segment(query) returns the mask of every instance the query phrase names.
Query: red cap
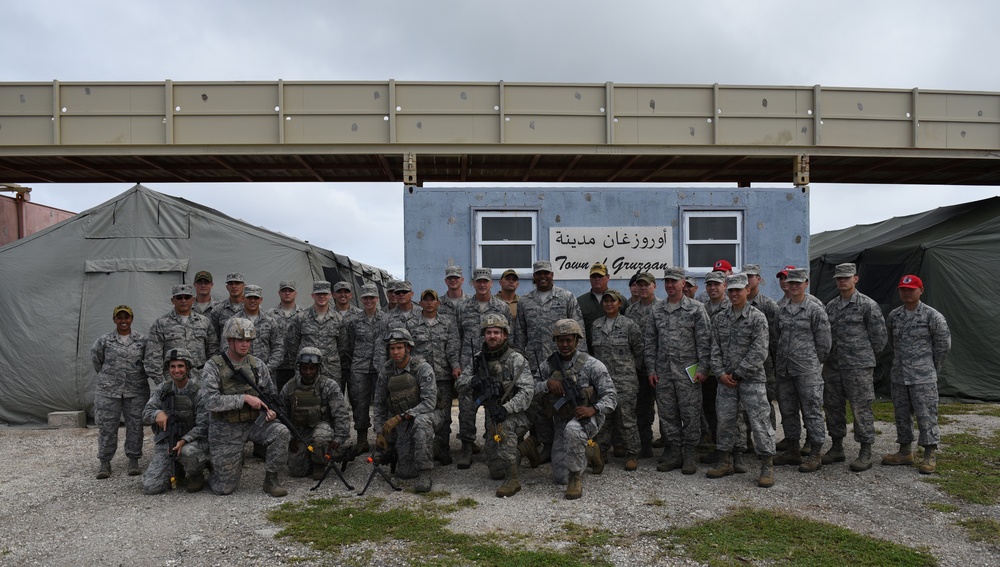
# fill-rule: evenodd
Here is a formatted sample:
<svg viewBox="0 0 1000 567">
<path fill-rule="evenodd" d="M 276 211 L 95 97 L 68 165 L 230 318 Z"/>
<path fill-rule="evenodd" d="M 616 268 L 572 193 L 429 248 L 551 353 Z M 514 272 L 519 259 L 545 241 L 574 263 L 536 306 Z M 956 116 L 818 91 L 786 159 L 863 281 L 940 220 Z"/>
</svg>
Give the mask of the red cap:
<svg viewBox="0 0 1000 567">
<path fill-rule="evenodd" d="M 776 277 L 780 277 L 785 276 L 786 278 L 788 274 L 788 270 L 790 270 L 797 269 L 792 265 L 786 265 L 784 269 L 780 271 L 776 274 Z"/>
<path fill-rule="evenodd" d="M 732 271 L 732 266 L 730 262 L 721 258 L 720 260 L 716 261 L 714 265 L 714 271 Z"/>
<path fill-rule="evenodd" d="M 922 280 L 918 276 L 914 275 L 904 275 L 901 279 L 897 288 L 923 289 Z"/>
</svg>

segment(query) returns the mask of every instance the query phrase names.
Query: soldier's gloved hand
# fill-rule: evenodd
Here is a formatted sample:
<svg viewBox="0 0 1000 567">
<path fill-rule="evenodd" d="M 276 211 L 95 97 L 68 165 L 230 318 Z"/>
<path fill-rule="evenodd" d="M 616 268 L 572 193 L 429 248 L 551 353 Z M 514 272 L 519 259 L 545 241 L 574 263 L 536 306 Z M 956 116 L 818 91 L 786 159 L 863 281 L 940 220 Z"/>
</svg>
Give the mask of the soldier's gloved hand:
<svg viewBox="0 0 1000 567">
<path fill-rule="evenodd" d="M 384 451 L 388 450 L 388 445 L 384 435 L 380 433 L 376 436 L 375 445 L 378 449 Z"/>
<path fill-rule="evenodd" d="M 501 405 L 498 405 L 497 409 L 493 412 L 491 416 L 492 420 L 496 423 L 500 423 L 504 422 L 508 414 L 507 410 Z"/>
<path fill-rule="evenodd" d="M 402 420 L 402 419 L 399 415 L 395 415 L 387 419 L 382 428 L 383 435 L 388 436 L 391 432 Z"/>
</svg>

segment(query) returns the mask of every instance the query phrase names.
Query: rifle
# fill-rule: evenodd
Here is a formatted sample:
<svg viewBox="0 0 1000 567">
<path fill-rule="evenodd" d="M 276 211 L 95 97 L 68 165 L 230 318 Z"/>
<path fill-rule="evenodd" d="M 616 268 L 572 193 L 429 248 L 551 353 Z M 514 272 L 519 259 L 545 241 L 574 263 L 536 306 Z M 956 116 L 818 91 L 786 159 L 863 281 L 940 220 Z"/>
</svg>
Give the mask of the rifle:
<svg viewBox="0 0 1000 567">
<path fill-rule="evenodd" d="M 177 482 L 176 465 L 179 457 L 173 449 L 185 432 L 180 431 L 181 425 L 175 414 L 174 401 L 174 394 L 170 385 L 161 395 L 161 399 L 164 403 L 163 411 L 167 414 L 167 425 L 165 429 L 155 434 L 154 439 L 154 444 L 166 440 L 167 453 L 170 460 L 171 466 L 170 483 L 171 489 L 177 489 Z"/>
<path fill-rule="evenodd" d="M 373 469 L 367 480 L 362 490 L 358 494 L 358 496 L 363 496 L 373 481 L 376 474 L 380 475 L 389 485 L 395 491 L 402 491 L 401 487 L 395 484 L 391 478 L 380 466 L 387 463 L 390 467 L 390 471 L 394 474 L 396 469 L 396 465 L 397 459 L 394 451 L 386 450 L 376 450 L 365 460 L 373 465 Z"/>
<path fill-rule="evenodd" d="M 554 352 L 548 359 L 550 370 L 557 368 L 561 370 L 564 378 L 563 385 L 564 395 L 554 403 L 554 407 L 557 411 L 563 406 L 568 403 L 574 408 L 582 406 L 585 398 L 582 387 L 576 377 L 567 369 L 563 365 L 558 352 Z M 589 423 L 590 417 L 577 420 L 582 424 Z"/>
<path fill-rule="evenodd" d="M 354 460 L 355 455 L 353 448 L 346 451 L 338 458 L 332 455 L 328 444 L 328 450 L 324 452 L 324 457 L 328 460 L 322 476 L 319 480 L 316 485 L 309 489 L 312 491 L 317 490 L 327 477 L 331 469 L 337 474 L 348 490 L 354 490 L 354 486 L 350 485 L 342 473 L 345 471 L 349 462 Z M 336 466 L 337 462 L 341 463 L 339 470 Z"/>
<path fill-rule="evenodd" d="M 503 419 L 497 419 L 502 417 L 503 408 L 500 402 L 503 394 L 499 383 L 490 377 L 489 369 L 485 354 L 485 345 L 476 361 L 477 367 L 471 385 L 473 392 L 479 396 L 475 401 L 475 407 L 485 406 L 496 428 L 493 437 L 495 442 L 499 443 L 503 440 L 502 423 Z"/>
</svg>

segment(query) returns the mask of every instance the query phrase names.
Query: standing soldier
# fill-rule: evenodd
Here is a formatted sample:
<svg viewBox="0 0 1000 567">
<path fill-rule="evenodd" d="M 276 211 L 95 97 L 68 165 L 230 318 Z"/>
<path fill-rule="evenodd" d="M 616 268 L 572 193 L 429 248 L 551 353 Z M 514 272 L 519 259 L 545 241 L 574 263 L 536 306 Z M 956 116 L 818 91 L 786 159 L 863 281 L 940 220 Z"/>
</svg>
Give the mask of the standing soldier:
<svg viewBox="0 0 1000 567">
<path fill-rule="evenodd" d="M 766 316 L 748 302 L 748 281 L 745 273 L 727 276 L 727 294 L 730 305 L 713 319 L 712 348 L 712 366 L 718 377 L 718 390 L 716 398 L 718 419 L 717 446 L 721 453 L 719 465 L 706 473 L 709 478 L 719 478 L 738 472 L 736 464 L 742 459 L 742 452 L 733 450 L 739 435 L 737 424 L 741 406 L 745 409 L 761 464 L 758 486 L 767 488 L 774 485 L 773 458 L 775 450 L 774 429 L 769 420 L 770 412 L 766 392 L 766 378 L 763 366 L 768 352 L 769 330 Z"/>
<path fill-rule="evenodd" d="M 440 302 L 437 293 L 432 289 L 426 289 L 421 295 L 422 315 L 411 319 L 407 328 L 414 341 L 413 355 L 418 356 L 427 362 L 433 368 L 437 390 L 435 441 L 432 450 L 434 459 L 444 465 L 451 465 L 450 446 L 452 403 L 454 396 L 454 382 L 461 373 L 459 358 L 460 345 L 457 325 L 453 318 L 439 316 L 438 311 Z"/>
<path fill-rule="evenodd" d="M 274 497 L 284 497 L 288 491 L 278 483 L 278 469 L 287 463 L 290 433 L 286 426 L 276 420 L 276 409 L 267 406 L 254 387 L 275 398 L 277 394 L 266 365 L 249 353 L 255 334 L 253 324 L 248 320 L 236 317 L 228 319 L 222 335 L 228 343 L 226 352 L 212 356 L 205 365 L 201 387 L 205 395 L 205 407 L 211 412 L 208 437 L 211 456 L 212 473 L 209 478 L 209 485 L 214 493 L 224 495 L 234 492 L 242 474 L 244 444 L 249 440 L 266 446 L 265 475 L 263 491 Z"/>
<path fill-rule="evenodd" d="M 936 450 L 940 439 L 937 420 L 938 398 L 937 378 L 951 347 L 950 331 L 943 315 L 920 300 L 924 288 L 921 279 L 915 275 L 904 275 L 897 287 L 903 304 L 890 312 L 887 322 L 889 342 L 894 352 L 891 374 L 892 396 L 899 449 L 897 453 L 884 455 L 882 465 L 910 465 L 915 461 L 912 452 L 913 434 L 912 427 L 914 414 L 918 422 L 919 434 L 918 444 L 924 448 L 923 460 L 919 467 L 919 473 L 930 474 L 936 471 Z"/>
<path fill-rule="evenodd" d="M 264 362 L 273 376 L 284 359 L 284 335 L 281 324 L 268 314 L 260 311 L 260 307 L 262 300 L 262 287 L 255 285 L 246 285 L 244 293 L 244 301 L 236 316 L 250 320 L 254 325 L 256 332 L 256 337 L 251 348 L 251 353 Z"/>
<path fill-rule="evenodd" d="M 592 346 L 592 325 L 595 320 L 602 316 L 604 312 L 601 303 L 603 296 L 608 290 L 609 277 L 606 266 L 599 262 L 594 262 L 590 269 L 589 279 L 591 287 L 590 291 L 577 297 L 584 325 L 588 349 Z"/>
<path fill-rule="evenodd" d="M 486 421 L 487 439 L 484 451 L 491 478 L 505 480 L 496 490 L 496 497 L 510 497 L 521 490 L 518 473 L 518 440 L 527 432 L 529 424 L 526 413 L 533 396 L 534 382 L 526 359 L 509 345 L 509 324 L 507 318 L 498 314 L 492 313 L 482 317 L 481 324 L 483 339 L 482 349 L 474 354 L 476 363 L 465 368 L 457 382 L 459 393 L 468 390 L 486 407 Z"/>
<path fill-rule="evenodd" d="M 716 314 L 728 308 L 730 304 L 726 294 L 726 277 L 731 271 L 731 265 L 728 271 L 713 271 L 706 275 L 705 282 L 707 297 L 703 304 L 710 320 L 714 319 Z M 717 380 L 714 374 L 709 374 L 702 384 L 702 443 L 710 444 L 717 429 L 716 406 Z M 719 451 L 717 449 L 699 459 L 703 463 L 717 463 L 719 458 Z M 724 260 L 718 260 L 715 265 L 724 268 L 729 264 Z M 738 444 L 743 445 L 745 441 L 741 438 Z"/>
<path fill-rule="evenodd" d="M 698 281 L 696 277 L 690 274 L 686 274 L 685 279 L 683 294 L 687 297 L 693 300 L 697 301 L 696 297 L 698 294 Z"/>
<path fill-rule="evenodd" d="M 228 300 L 218 302 L 218 304 L 211 310 L 210 317 L 216 337 L 222 342 L 221 333 L 227 321 L 231 318 L 237 315 L 241 308 L 244 300 L 245 282 L 245 276 L 241 273 L 228 273 L 226 280 L 226 287 L 228 294 Z"/>
<path fill-rule="evenodd" d="M 194 291 L 191 285 L 181 284 L 173 286 L 171 301 L 174 307 L 171 311 L 157 319 L 150 328 L 146 342 L 143 363 L 146 374 L 157 383 L 169 381 L 170 377 L 165 365 L 165 354 L 174 349 L 182 349 L 188 352 L 192 360 L 190 379 L 199 383 L 201 370 L 208 357 L 218 353 L 219 349 L 218 337 L 211 328 L 211 322 L 207 317 L 194 313 L 192 308 Z"/>
<path fill-rule="evenodd" d="M 518 304 L 520 297 L 516 292 L 519 285 L 519 277 L 516 271 L 512 269 L 508 269 L 504 271 L 500 280 L 500 290 L 495 296 L 507 304 L 510 312 L 510 317 L 511 321 L 516 320 Z"/>
<path fill-rule="evenodd" d="M 826 310 L 832 332 L 832 348 L 823 368 L 824 390 L 824 406 L 832 447 L 822 458 L 823 465 L 846 460 L 842 443 L 846 433 L 846 400 L 849 400 L 854 418 L 854 440 L 861 444 L 858 458 L 849 465 L 852 471 L 859 472 L 872 468 L 871 447 L 875 440 L 875 433 L 873 412 L 874 388 L 873 374 L 877 357 L 888 341 L 886 326 L 880 307 L 874 300 L 856 290 L 858 278 L 855 263 L 837 264 L 834 276 L 840 295 L 827 303 Z"/>
<path fill-rule="evenodd" d="M 614 437 L 621 439 L 625 452 L 625 471 L 637 470 L 637 460 L 640 447 L 635 410 L 638 385 L 635 378 L 637 364 L 643 357 L 643 336 L 637 323 L 619 314 L 626 300 L 619 292 L 612 290 L 605 293 L 602 299 L 602 307 L 605 315 L 593 322 L 591 350 L 593 356 L 605 364 L 609 371 L 618 396 L 618 403 L 599 435 L 599 444 L 604 453 L 609 453 L 613 430 L 617 433 Z"/>
<path fill-rule="evenodd" d="M 440 314 L 452 319 L 457 327 L 459 325 L 458 312 L 460 305 L 466 298 L 463 288 L 464 281 L 463 270 L 461 266 L 453 265 L 448 265 L 445 271 L 445 280 L 447 291 L 445 295 L 440 298 L 440 306 L 439 310 Z"/>
<path fill-rule="evenodd" d="M 200 271 L 195 274 L 194 281 L 194 288 L 196 292 L 195 301 L 193 305 L 193 311 L 210 318 L 210 314 L 214 307 L 219 302 L 213 299 L 211 293 L 214 286 L 212 273 L 206 271 Z"/>
<path fill-rule="evenodd" d="M 371 426 L 370 411 L 373 394 L 379 370 L 385 363 L 384 338 L 386 334 L 387 315 L 379 308 L 378 288 L 373 284 L 364 284 L 361 289 L 361 301 L 364 311 L 349 322 L 349 333 L 353 346 L 352 366 L 348 392 L 357 439 L 355 450 L 358 454 L 368 452 L 367 430 Z"/>
<path fill-rule="evenodd" d="M 655 307 L 646 322 L 644 352 L 649 384 L 656 388 L 656 400 L 660 421 L 667 438 L 657 470 L 666 472 L 682 466 L 682 474 L 696 474 L 695 451 L 701 432 L 702 395 L 701 384 L 710 372 L 711 326 L 705 307 L 683 295 L 684 270 L 675 266 L 665 269 L 665 283 L 667 298 Z"/>
<path fill-rule="evenodd" d="M 303 477 L 311 473 L 314 481 L 322 478 L 327 461 L 342 447 L 349 437 L 350 421 L 343 394 L 335 380 L 320 377 L 320 368 L 322 364 L 322 353 L 316 347 L 304 347 L 297 356 L 298 372 L 283 388 L 280 399 L 284 410 L 302 438 L 306 439 L 315 449 L 311 452 L 294 437 L 291 441 L 288 454 L 289 475 L 295 477 Z"/>
<path fill-rule="evenodd" d="M 129 461 L 128 474 L 132 476 L 140 474 L 138 462 L 142 455 L 143 434 L 142 427 L 142 411 L 150 391 L 146 372 L 143 367 L 143 355 L 146 339 L 141 333 L 132 331 L 133 311 L 128 305 L 119 305 L 113 309 L 114 330 L 98 338 L 91 348 L 91 357 L 97 376 L 97 382 L 94 404 L 95 420 L 99 428 L 98 445 L 99 470 L 96 479 L 110 478 L 111 470 L 110 463 L 117 450 L 119 425 L 124 415 L 126 433 L 125 451 Z"/>
<path fill-rule="evenodd" d="M 284 385 L 295 373 L 295 353 L 290 353 L 285 349 L 289 327 L 292 320 L 303 309 L 296 304 L 297 286 L 295 281 L 289 280 L 279 281 L 279 304 L 267 312 L 279 323 L 281 328 L 283 348 L 283 354 L 282 361 L 274 375 L 276 386 L 280 392 Z"/>
<path fill-rule="evenodd" d="M 607 415 L 617 407 L 617 394 L 606 366 L 600 361 L 577 348 L 585 339 L 581 326 L 575 319 L 560 319 L 553 324 L 552 337 L 557 350 L 541 363 L 535 386 L 535 395 L 545 400 L 547 418 L 552 423 L 553 443 L 551 456 L 553 480 L 558 484 L 566 484 L 565 499 L 579 499 L 582 495 L 581 474 L 587 463 L 588 447 L 593 446 L 593 440 L 603 425 Z M 533 439 L 527 439 L 530 449 L 537 449 Z"/>
<path fill-rule="evenodd" d="M 745 264 L 744 269 L 748 279 L 748 302 L 763 313 L 767 319 L 769 327 L 769 333 L 773 332 L 778 308 L 777 303 L 771 298 L 761 292 L 759 287 L 762 281 L 760 273 L 760 266 L 755 264 Z M 764 364 L 764 370 L 767 380 L 767 390 L 769 403 L 777 400 L 775 385 L 773 350 L 773 340 L 769 348 L 768 356 Z M 776 428 L 776 416 L 772 405 L 770 405 L 770 419 L 772 428 Z M 780 446 L 777 450 L 783 450 Z"/>
<path fill-rule="evenodd" d="M 432 487 L 431 473 L 433 469 L 432 444 L 435 427 L 435 407 L 437 396 L 435 380 L 431 366 L 418 357 L 410 356 L 414 343 L 409 332 L 402 328 L 390 330 L 385 340 L 388 359 L 381 370 L 375 390 L 374 411 L 374 428 L 377 433 L 376 446 L 385 451 L 394 443 L 398 461 L 399 478 L 417 478 L 414 490 L 419 493 L 429 492 Z"/>
<path fill-rule="evenodd" d="M 324 359 L 321 367 L 321 375 L 339 382 L 342 377 L 341 373 L 340 352 L 346 351 L 348 339 L 343 319 L 330 307 L 331 287 L 328 281 L 314 281 L 312 295 L 314 302 L 311 307 L 300 312 L 289 324 L 285 348 L 296 353 L 305 347 L 317 347 L 323 354 Z"/>
<path fill-rule="evenodd" d="M 799 472 L 814 472 L 822 467 L 821 451 L 825 434 L 822 411 L 823 397 L 823 381 L 820 366 L 828 357 L 832 343 L 829 321 L 823 308 L 806 298 L 805 293 L 808 271 L 804 269 L 789 269 L 787 275 L 788 301 L 779 305 L 775 326 L 775 370 L 779 406 L 785 438 L 790 439 L 786 450 L 775 459 L 775 465 L 799 464 Z M 806 427 L 809 451 L 806 461 L 802 460 L 798 446 L 802 421 Z M 803 421 L 798 420 L 800 407 Z"/>
<path fill-rule="evenodd" d="M 420 313 L 420 309 L 418 304 L 412 301 L 413 294 L 411 281 L 397 281 L 393 294 L 396 300 L 395 307 L 388 313 L 389 317 L 389 328 L 405 328 L 408 322 Z"/>
<path fill-rule="evenodd" d="M 636 419 L 640 445 L 639 458 L 646 458 L 651 457 L 654 446 L 652 429 L 656 416 L 655 412 L 656 394 L 655 387 L 651 386 L 648 379 L 649 374 L 644 357 L 637 363 L 637 378 Z M 660 300 L 655 297 L 655 277 L 647 271 L 636 275 L 636 284 L 639 300 L 629 305 L 625 315 L 639 326 L 640 330 L 644 332 L 647 321 L 654 308 Z M 663 442 L 661 429 L 661 437 L 657 442 L 657 446 L 662 446 Z M 648 336 L 644 335 L 644 348 Z M 619 454 L 614 455 L 622 458 L 625 453 Z"/>
<path fill-rule="evenodd" d="M 187 493 L 200 492 L 204 486 L 204 468 L 209 459 L 208 444 L 209 413 L 205 406 L 204 394 L 200 392 L 200 386 L 189 379 L 191 360 L 189 353 L 182 349 L 173 349 L 168 353 L 166 362 L 171 381 L 160 384 L 154 391 L 143 409 L 143 419 L 146 424 L 153 425 L 154 433 L 168 432 L 173 428 L 178 438 L 168 435 L 155 444 L 153 455 L 142 477 L 142 490 L 146 495 L 159 494 L 174 486 L 172 481 L 180 475 L 171 469 L 172 460 L 180 464 L 187 479 Z"/>
<path fill-rule="evenodd" d="M 333 285 L 334 312 L 341 317 L 345 338 L 343 349 L 339 352 L 341 368 L 341 376 L 337 382 L 343 392 L 348 389 L 352 364 L 353 342 L 350 336 L 350 329 L 349 322 L 363 310 L 352 304 L 353 293 L 350 284 L 346 281 L 339 281 Z"/>
</svg>

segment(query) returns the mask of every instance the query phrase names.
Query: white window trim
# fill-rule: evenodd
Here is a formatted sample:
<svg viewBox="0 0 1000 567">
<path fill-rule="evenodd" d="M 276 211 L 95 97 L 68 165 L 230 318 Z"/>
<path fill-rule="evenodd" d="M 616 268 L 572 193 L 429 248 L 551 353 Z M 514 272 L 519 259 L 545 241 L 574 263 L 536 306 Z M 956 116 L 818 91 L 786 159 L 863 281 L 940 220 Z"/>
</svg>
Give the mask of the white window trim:
<svg viewBox="0 0 1000 567">
<path fill-rule="evenodd" d="M 735 257 L 732 261 L 734 273 L 739 271 L 742 267 L 742 256 L 745 242 L 744 219 L 745 209 L 693 209 L 681 210 L 682 228 L 681 232 L 682 244 L 683 266 L 685 270 L 697 275 L 704 275 L 710 272 L 712 268 L 696 267 L 690 267 L 690 256 L 688 252 L 688 245 L 713 244 L 733 244 L 737 247 Z M 694 240 L 690 238 L 690 221 L 692 217 L 698 218 L 713 217 L 724 217 L 735 218 L 737 222 L 737 239 L 714 240 Z"/>
<path fill-rule="evenodd" d="M 483 267 L 482 254 L 482 246 L 495 245 L 531 245 L 531 264 L 538 260 L 538 209 L 521 210 L 513 209 L 478 209 L 473 211 L 473 218 L 474 232 L 473 236 L 474 262 L 475 267 Z M 527 217 L 532 219 L 532 231 L 531 240 L 514 240 L 482 241 L 482 224 L 481 219 L 485 217 Z M 531 265 L 525 268 L 514 268 L 520 277 L 531 276 Z M 490 269 L 494 278 L 499 278 L 508 267 Z"/>
</svg>

